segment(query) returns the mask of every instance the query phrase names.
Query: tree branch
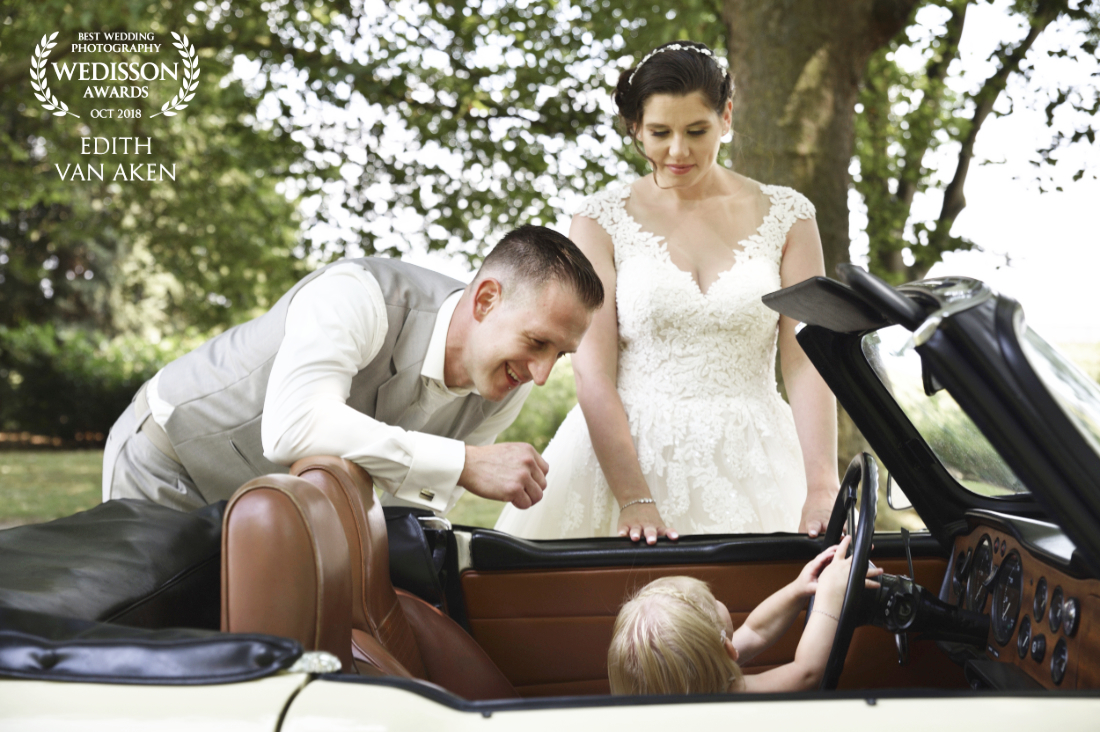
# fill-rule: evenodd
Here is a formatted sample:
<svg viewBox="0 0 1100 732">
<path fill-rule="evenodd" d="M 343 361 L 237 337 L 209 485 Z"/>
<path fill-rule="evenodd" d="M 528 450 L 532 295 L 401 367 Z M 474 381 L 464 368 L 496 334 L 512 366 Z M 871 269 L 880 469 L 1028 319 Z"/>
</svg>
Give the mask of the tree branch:
<svg viewBox="0 0 1100 732">
<path fill-rule="evenodd" d="M 914 143 L 905 153 L 898 179 L 897 198 L 906 208 L 906 218 L 924 171 L 923 161 L 933 139 L 935 122 L 939 114 L 946 88 L 945 82 L 949 66 L 959 56 L 959 44 L 965 25 L 966 14 L 969 0 L 954 3 L 944 36 L 940 39 L 938 53 L 934 53 L 926 68 L 926 89 L 920 110 L 915 114 L 910 115 L 910 129 Z M 915 125 L 924 128 L 915 130 Z"/>
<path fill-rule="evenodd" d="M 867 40 L 867 44 L 871 51 L 876 50 L 891 40 L 896 34 L 909 25 L 911 13 L 921 0 L 874 0 L 871 12 L 871 18 Z"/>
<path fill-rule="evenodd" d="M 972 97 L 975 106 L 967 133 L 962 142 L 954 177 L 945 190 L 941 212 L 929 242 L 938 249 L 949 239 L 949 233 L 954 221 L 966 205 L 964 190 L 966 179 L 973 156 L 975 141 L 982 125 L 990 113 L 1012 74 L 1017 73 L 1027 53 L 1041 33 L 1065 10 L 1062 2 L 1041 2 L 1031 24 L 1028 35 L 1013 48 L 1004 43 L 994 54 L 993 58 L 999 61 L 999 68 Z"/>
</svg>

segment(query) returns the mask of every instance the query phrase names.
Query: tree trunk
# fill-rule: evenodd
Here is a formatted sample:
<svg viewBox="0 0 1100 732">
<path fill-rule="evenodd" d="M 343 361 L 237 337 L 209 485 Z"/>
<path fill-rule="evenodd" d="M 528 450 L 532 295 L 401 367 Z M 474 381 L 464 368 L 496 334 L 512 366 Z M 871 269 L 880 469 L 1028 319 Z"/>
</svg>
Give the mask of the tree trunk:
<svg viewBox="0 0 1100 732">
<path fill-rule="evenodd" d="M 734 100 L 734 165 L 741 173 L 765 183 L 788 185 L 805 194 L 815 204 L 824 250 L 826 274 L 833 277 L 837 264 L 849 261 L 848 196 L 850 185 L 849 168 L 854 148 L 855 105 L 864 70 L 872 53 L 905 26 L 917 0 L 786 0 L 764 3 L 752 0 L 723 0 L 723 17 L 728 29 L 730 66 L 736 85 Z"/>
<path fill-rule="evenodd" d="M 827 276 L 835 276 L 836 266 L 849 260 L 848 192 L 851 184 L 849 170 L 854 151 L 856 103 L 865 68 L 872 54 L 906 25 L 917 0 L 785 0 L 763 3 L 756 0 L 723 0 L 723 18 L 728 30 L 730 67 L 736 86 L 734 101 L 734 168 L 760 182 L 790 186 L 806 195 L 816 207 Z M 838 454 L 841 472 L 853 455 L 866 448 L 866 442 L 844 410 L 838 410 Z"/>
</svg>

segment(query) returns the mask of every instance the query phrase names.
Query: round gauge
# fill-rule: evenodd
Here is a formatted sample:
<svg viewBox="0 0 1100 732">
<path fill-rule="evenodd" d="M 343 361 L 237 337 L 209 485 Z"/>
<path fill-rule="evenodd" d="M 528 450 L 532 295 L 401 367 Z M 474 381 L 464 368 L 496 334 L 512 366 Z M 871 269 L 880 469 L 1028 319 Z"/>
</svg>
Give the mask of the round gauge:
<svg viewBox="0 0 1100 732">
<path fill-rule="evenodd" d="M 1063 604 L 1062 619 L 1063 630 L 1066 636 L 1072 637 L 1076 632 L 1079 622 L 1079 602 L 1074 598 L 1066 598 Z"/>
<path fill-rule="evenodd" d="M 1052 631 L 1057 633 L 1061 625 L 1063 613 L 1063 592 L 1061 587 L 1056 587 L 1052 594 L 1049 609 L 1049 622 Z"/>
<path fill-rule="evenodd" d="M 1068 649 L 1066 640 L 1063 638 L 1058 640 L 1052 653 L 1051 660 L 1051 676 L 1054 683 L 1059 684 L 1063 681 L 1068 663 Z"/>
<path fill-rule="evenodd" d="M 1019 554 L 1013 551 L 1005 560 L 997 577 L 993 593 L 992 611 L 990 620 L 994 637 L 1001 646 L 1008 644 L 1015 630 L 1021 607 L 1023 571 Z"/>
<path fill-rule="evenodd" d="M 1033 637 L 1031 644 L 1031 657 L 1037 662 L 1041 662 L 1045 656 L 1046 646 L 1045 635 L 1040 634 Z"/>
<path fill-rule="evenodd" d="M 1031 622 L 1028 616 L 1025 615 L 1021 622 L 1018 636 L 1017 649 L 1019 657 L 1024 660 L 1027 656 L 1030 648 L 1031 632 Z"/>
<path fill-rule="evenodd" d="M 961 604 L 963 602 L 966 577 L 969 567 L 972 554 L 972 550 L 968 549 L 964 552 L 960 552 L 956 560 L 954 570 L 952 577 L 952 586 L 957 602 Z"/>
<path fill-rule="evenodd" d="M 999 537 L 994 539 L 993 550 L 995 554 L 999 554 L 1001 546 L 1001 541 Z"/>
<path fill-rule="evenodd" d="M 966 603 L 967 610 L 983 611 L 987 595 L 987 584 L 992 574 L 992 564 L 993 558 L 991 538 L 985 534 L 980 540 L 974 552 L 967 584 Z"/>
<path fill-rule="evenodd" d="M 1036 585 L 1033 605 L 1033 609 L 1037 622 L 1041 620 L 1045 613 L 1046 608 L 1048 588 L 1046 578 L 1041 576 Z"/>
</svg>

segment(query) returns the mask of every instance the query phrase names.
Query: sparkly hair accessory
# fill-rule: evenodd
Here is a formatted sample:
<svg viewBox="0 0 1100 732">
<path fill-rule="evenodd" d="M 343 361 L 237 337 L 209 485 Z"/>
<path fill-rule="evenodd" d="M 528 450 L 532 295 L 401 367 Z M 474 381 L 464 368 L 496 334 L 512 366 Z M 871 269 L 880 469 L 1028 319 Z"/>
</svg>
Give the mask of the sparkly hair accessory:
<svg viewBox="0 0 1100 732">
<path fill-rule="evenodd" d="M 628 85 L 632 84 L 634 78 L 642 66 L 655 55 L 668 51 L 689 50 L 711 58 L 718 62 L 711 51 L 707 48 L 687 45 L 682 45 L 678 43 L 674 43 L 659 48 L 652 51 L 644 57 L 637 65 L 628 80 Z"/>
</svg>

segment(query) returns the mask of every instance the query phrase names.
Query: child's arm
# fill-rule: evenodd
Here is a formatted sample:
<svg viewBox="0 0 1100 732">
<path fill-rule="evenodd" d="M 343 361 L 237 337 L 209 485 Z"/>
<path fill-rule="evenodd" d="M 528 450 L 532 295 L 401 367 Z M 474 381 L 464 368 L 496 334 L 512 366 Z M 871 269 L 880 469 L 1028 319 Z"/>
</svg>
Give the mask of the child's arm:
<svg viewBox="0 0 1100 732">
<path fill-rule="evenodd" d="M 763 673 L 744 677 L 744 691 L 759 692 L 812 690 L 820 683 L 832 646 L 851 568 L 852 559 L 843 557 L 851 540 L 850 536 L 846 536 L 837 547 L 834 559 L 820 574 L 814 609 L 804 630 L 792 662 Z M 883 571 L 878 568 L 869 568 L 868 577 L 878 576 Z"/>
<path fill-rule="evenodd" d="M 833 546 L 828 548 L 808 563 L 795 580 L 767 598 L 752 611 L 743 625 L 734 632 L 731 641 L 738 652 L 739 662 L 744 663 L 769 647 L 784 634 L 805 604 L 807 598 L 814 594 L 817 588 L 820 574 L 825 566 L 829 564 L 837 548 Z"/>
</svg>

